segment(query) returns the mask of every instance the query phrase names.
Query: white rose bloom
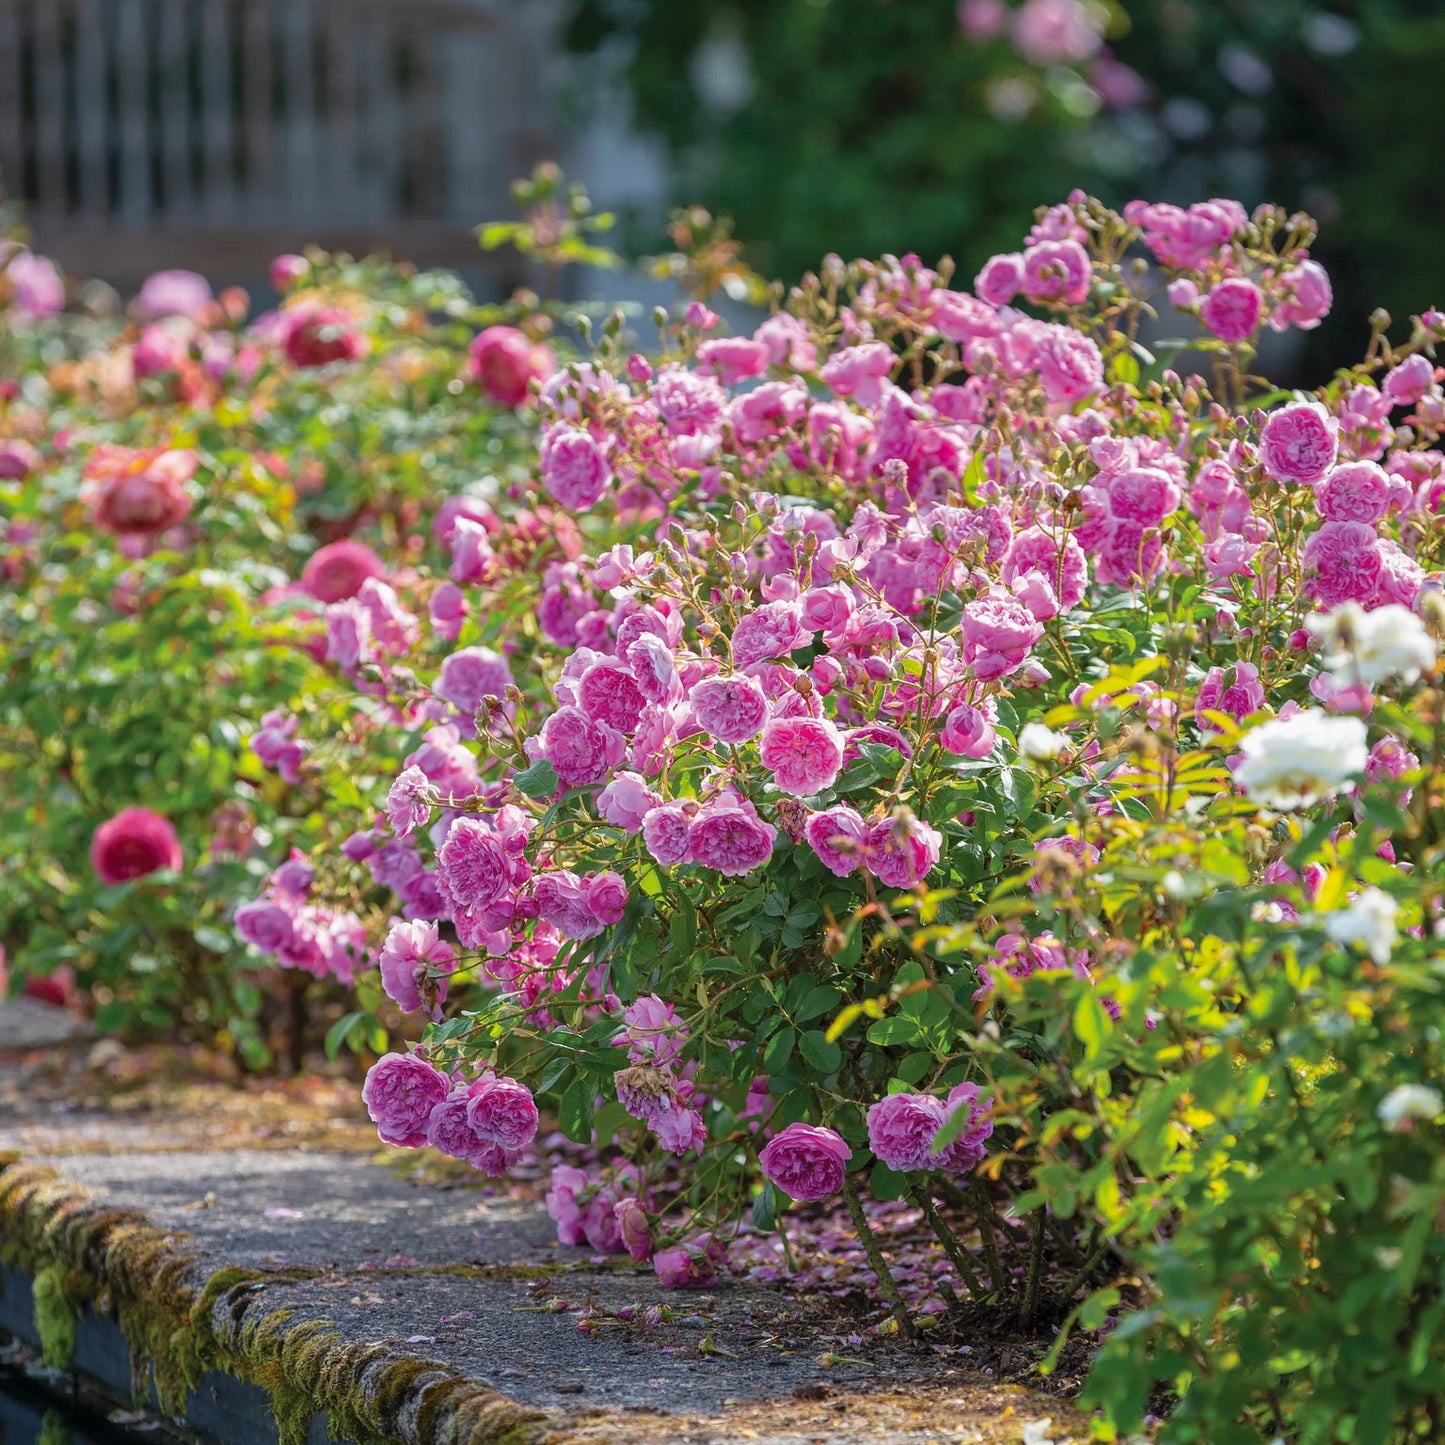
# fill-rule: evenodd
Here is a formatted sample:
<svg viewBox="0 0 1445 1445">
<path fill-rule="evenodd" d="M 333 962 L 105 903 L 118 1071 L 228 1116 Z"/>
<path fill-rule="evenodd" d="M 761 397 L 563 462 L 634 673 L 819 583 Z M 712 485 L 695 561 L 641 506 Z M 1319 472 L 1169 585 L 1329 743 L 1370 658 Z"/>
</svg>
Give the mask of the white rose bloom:
<svg viewBox="0 0 1445 1445">
<path fill-rule="evenodd" d="M 1409 1128 L 1409 1121 L 1417 1119 L 1433 1120 L 1445 1111 L 1445 1100 L 1437 1089 L 1425 1085 L 1409 1084 L 1395 1087 L 1382 1099 L 1377 1108 L 1377 1114 L 1389 1132 L 1403 1132 Z"/>
<path fill-rule="evenodd" d="M 1325 931 L 1332 940 L 1343 945 L 1358 943 L 1365 947 L 1376 964 L 1382 966 L 1388 962 L 1396 939 L 1395 921 L 1397 910 L 1396 900 L 1389 894 L 1375 887 L 1367 887 L 1346 907 L 1325 917 L 1323 924 Z"/>
<path fill-rule="evenodd" d="M 1046 761 L 1058 758 L 1069 745 L 1068 737 L 1037 722 L 1029 722 L 1023 726 L 1018 735 L 1018 751 L 1024 758 L 1033 761 Z"/>
<path fill-rule="evenodd" d="M 1372 687 L 1395 677 L 1409 684 L 1434 668 L 1438 650 L 1417 613 L 1394 603 L 1368 611 L 1350 601 L 1325 614 L 1313 614 L 1306 619 L 1306 627 L 1327 650 L 1323 662 L 1331 670 L 1333 683 L 1339 687 L 1361 684 Z"/>
<path fill-rule="evenodd" d="M 1329 716 L 1316 707 L 1260 725 L 1246 734 L 1240 744 L 1244 759 L 1233 775 L 1238 785 L 1257 803 L 1281 812 L 1307 807 L 1321 799 L 1336 796 L 1367 764 L 1366 725 L 1357 717 Z"/>
</svg>

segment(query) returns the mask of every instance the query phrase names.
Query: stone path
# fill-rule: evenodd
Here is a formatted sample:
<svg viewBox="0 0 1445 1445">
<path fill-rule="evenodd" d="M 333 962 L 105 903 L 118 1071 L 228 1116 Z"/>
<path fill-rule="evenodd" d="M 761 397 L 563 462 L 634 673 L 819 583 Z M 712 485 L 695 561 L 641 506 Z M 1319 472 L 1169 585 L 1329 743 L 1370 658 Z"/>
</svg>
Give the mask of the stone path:
<svg viewBox="0 0 1445 1445">
<path fill-rule="evenodd" d="M 876 1442 L 880 1445 L 1019 1445 L 1026 1423 L 1053 1416 L 1053 1440 L 1085 1439 L 1083 1423 L 1063 1403 L 989 1380 L 955 1349 L 914 1351 L 871 1335 L 837 1364 L 835 1340 L 853 1326 L 833 1315 L 833 1304 L 732 1280 L 702 1294 L 662 1290 L 650 1269 L 557 1246 L 551 1222 L 538 1204 L 496 1192 L 418 1182 L 377 1161 L 374 1136 L 352 1125 L 353 1148 L 294 1146 L 207 1148 L 205 1119 L 79 1110 L 59 1101 L 0 1117 L 0 1148 L 58 1171 L 63 1184 L 105 1205 L 136 1210 L 195 1258 L 187 1283 L 194 1292 L 223 1265 L 260 1271 L 246 1301 L 247 1318 L 289 1309 L 292 1321 L 331 1320 L 346 1343 L 380 1341 L 547 1413 L 548 1429 L 537 1440 L 737 1442 Z M 259 1438 L 255 1422 L 220 1434 L 233 1445 Z M 397 1433 L 413 1445 L 435 1445 L 413 1423 Z M 12 1297 L 0 1322 L 19 1335 Z M 664 1319 L 645 1322 L 652 1306 L 662 1307 Z M 596 1328 L 578 1329 L 589 1308 Z"/>
</svg>

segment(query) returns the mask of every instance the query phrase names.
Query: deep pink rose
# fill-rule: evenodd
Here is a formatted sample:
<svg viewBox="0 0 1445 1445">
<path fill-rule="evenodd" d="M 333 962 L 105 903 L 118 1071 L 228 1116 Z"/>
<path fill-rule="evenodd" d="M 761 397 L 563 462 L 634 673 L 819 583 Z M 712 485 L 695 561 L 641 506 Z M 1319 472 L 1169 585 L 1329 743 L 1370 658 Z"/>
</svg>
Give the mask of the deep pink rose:
<svg viewBox="0 0 1445 1445">
<path fill-rule="evenodd" d="M 688 699 L 699 727 L 717 743 L 734 745 L 747 741 L 761 731 L 768 715 L 767 696 L 757 681 L 745 674 L 716 675 L 702 679 L 693 688 Z"/>
<path fill-rule="evenodd" d="M 166 818 L 144 807 L 131 807 L 120 812 L 95 830 L 90 847 L 90 862 L 102 883 L 111 886 L 148 875 L 162 869 L 178 871 L 183 867 L 183 852 L 174 828 Z"/>
<path fill-rule="evenodd" d="M 861 816 L 853 809 L 845 805 L 837 805 L 809 817 L 804 830 L 807 842 L 827 869 L 839 877 L 849 876 L 865 861 L 868 828 Z"/>
<path fill-rule="evenodd" d="M 776 829 L 741 808 L 725 805 L 712 805 L 703 811 L 691 825 L 689 840 L 692 860 L 729 876 L 741 876 L 766 863 L 771 856 Z"/>
<path fill-rule="evenodd" d="M 1265 470 L 1278 481 L 1289 483 L 1314 484 L 1323 480 L 1335 461 L 1338 443 L 1339 422 L 1316 401 L 1293 403 L 1270 413 L 1260 436 L 1260 453 Z"/>
<path fill-rule="evenodd" d="M 760 1152 L 759 1161 L 764 1176 L 794 1199 L 807 1202 L 818 1201 L 838 1193 L 843 1187 L 847 1162 L 853 1154 L 841 1136 L 831 1129 L 795 1122 L 776 1135 Z"/>
<path fill-rule="evenodd" d="M 795 796 L 812 796 L 832 786 L 842 768 L 844 747 L 842 735 L 834 724 L 825 718 L 777 716 L 764 727 L 759 744 L 759 755 L 763 765 L 772 771 L 777 788 Z"/>
<path fill-rule="evenodd" d="M 603 925 L 613 925 L 620 921 L 625 911 L 628 898 L 628 891 L 625 881 L 614 871 L 609 870 L 588 876 L 583 880 L 586 898 L 589 906 Z"/>
<path fill-rule="evenodd" d="M 1023 604 L 1011 596 L 991 594 L 965 604 L 961 622 L 964 660 L 972 666 L 974 674 L 981 681 L 991 680 L 1016 670 L 1026 659 L 1032 646 L 1043 634 L 1044 627 Z"/>
<path fill-rule="evenodd" d="M 1204 299 L 1199 311 L 1200 319 L 1212 334 L 1229 344 L 1237 344 L 1247 341 L 1258 327 L 1263 303 L 1262 293 L 1254 283 L 1241 277 L 1232 277 L 1219 282 Z"/>
<path fill-rule="evenodd" d="M 870 1149 L 888 1168 L 901 1172 L 938 1168 L 938 1162 L 931 1154 L 931 1142 L 945 1118 L 944 1104 L 930 1095 L 903 1092 L 889 1095 L 873 1104 L 866 1113 Z"/>
<path fill-rule="evenodd" d="M 449 1097 L 450 1087 L 445 1076 L 431 1064 L 413 1054 L 393 1054 L 384 1055 L 369 1069 L 362 1091 L 362 1097 L 383 1141 L 403 1147 L 420 1147 L 428 1142 L 428 1125 L 433 1109 Z"/>
<path fill-rule="evenodd" d="M 538 736 L 529 740 L 528 755 L 551 761 L 563 788 L 583 786 L 601 781 L 624 757 L 626 748 L 624 736 L 609 724 L 591 719 L 579 708 L 567 706 L 559 709 L 547 718 Z"/>
<path fill-rule="evenodd" d="M 330 604 L 354 597 L 368 579 L 382 579 L 385 575 L 385 565 L 371 548 L 350 539 L 343 539 L 319 548 L 308 560 L 301 575 L 300 584 L 303 590 L 320 601 Z"/>
<path fill-rule="evenodd" d="M 467 1108 L 467 1119 L 476 1135 L 486 1142 L 508 1151 L 520 1150 L 533 1140 L 537 1132 L 539 1116 L 532 1093 L 526 1086 L 509 1077 L 499 1077 L 482 1082 L 474 1090 Z"/>
<path fill-rule="evenodd" d="M 656 1253 L 653 1262 L 659 1282 L 667 1288 L 707 1288 L 716 1283 L 718 1267 L 724 1262 L 725 1252 L 720 1241 L 710 1234 L 703 1234 L 684 1244 L 675 1245 Z"/>
<path fill-rule="evenodd" d="M 642 823 L 643 839 L 649 853 L 657 862 L 665 866 L 678 866 L 692 861 L 691 820 L 682 803 L 673 802 L 655 807 L 645 814 Z"/>
<path fill-rule="evenodd" d="M 866 864 L 879 881 L 889 888 L 910 888 L 921 882 L 938 860 L 942 841 L 940 833 L 905 810 L 900 810 L 896 817 L 884 819 L 872 825 L 868 834 Z"/>
<path fill-rule="evenodd" d="M 516 408 L 526 399 L 530 380 L 544 381 L 556 370 L 555 361 L 549 347 L 532 341 L 516 328 L 500 325 L 484 328 L 473 340 L 469 349 L 468 373 L 490 399 L 505 407 Z"/>
</svg>

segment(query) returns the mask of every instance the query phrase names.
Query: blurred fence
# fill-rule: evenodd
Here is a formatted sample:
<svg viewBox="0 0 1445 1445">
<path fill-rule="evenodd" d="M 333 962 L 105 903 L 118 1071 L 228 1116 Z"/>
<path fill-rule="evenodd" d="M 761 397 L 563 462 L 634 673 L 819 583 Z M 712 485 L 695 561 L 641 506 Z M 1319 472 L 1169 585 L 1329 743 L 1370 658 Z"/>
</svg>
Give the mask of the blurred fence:
<svg viewBox="0 0 1445 1445">
<path fill-rule="evenodd" d="M 537 27 L 526 23 L 526 5 L 505 0 L 0 0 L 0 188 L 24 200 L 37 245 L 70 269 L 128 281 L 162 265 L 184 265 L 222 275 L 255 275 L 271 255 L 310 240 L 358 251 L 377 246 L 429 263 L 480 262 L 468 226 L 510 212 L 507 183 L 549 152 Z"/>
</svg>

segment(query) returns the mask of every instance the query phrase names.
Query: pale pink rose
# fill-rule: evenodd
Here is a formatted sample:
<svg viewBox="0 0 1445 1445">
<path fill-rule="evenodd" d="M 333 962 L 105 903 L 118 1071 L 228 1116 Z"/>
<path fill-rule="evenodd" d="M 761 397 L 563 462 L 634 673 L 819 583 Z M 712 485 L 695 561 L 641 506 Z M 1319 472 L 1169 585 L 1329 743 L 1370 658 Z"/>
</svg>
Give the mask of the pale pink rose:
<svg viewBox="0 0 1445 1445">
<path fill-rule="evenodd" d="M 842 768 L 844 747 L 842 735 L 834 724 L 826 719 L 786 716 L 773 718 L 763 729 L 759 745 L 760 760 L 773 774 L 776 787 L 795 796 L 812 796 L 832 786 Z"/>
<path fill-rule="evenodd" d="M 718 1269 L 725 1259 L 725 1252 L 720 1241 L 710 1234 L 703 1234 L 684 1244 L 675 1245 L 657 1252 L 652 1260 L 660 1284 L 669 1288 L 708 1288 L 716 1283 Z"/>
<path fill-rule="evenodd" d="M 718 377 L 724 385 L 732 386 L 744 380 L 762 375 L 766 372 L 770 358 L 770 349 L 765 342 L 743 338 L 720 338 L 702 342 L 697 348 L 696 357 L 701 373 Z"/>
<path fill-rule="evenodd" d="M 1333 299 L 1330 280 L 1323 268 L 1314 260 L 1306 260 L 1277 278 L 1275 289 L 1284 299 L 1277 303 L 1269 319 L 1271 329 L 1282 332 L 1290 325 L 1306 330 L 1317 328 L 1331 308 Z"/>
<path fill-rule="evenodd" d="M 570 788 L 599 782 L 622 761 L 627 747 L 623 735 L 607 723 L 595 721 L 578 707 L 562 707 L 546 719 L 540 733 L 527 742 L 528 755 L 534 758 L 544 758 L 551 762 L 563 787 Z"/>
<path fill-rule="evenodd" d="M 383 1141 L 403 1147 L 419 1147 L 427 1142 L 428 1123 L 434 1107 L 447 1098 L 450 1090 L 447 1079 L 431 1064 L 413 1054 L 393 1054 L 384 1055 L 369 1069 L 362 1091 L 362 1097 Z"/>
<path fill-rule="evenodd" d="M 827 869 L 839 877 L 846 877 L 856 871 L 866 858 L 868 828 L 861 816 L 853 809 L 845 805 L 836 806 L 811 815 L 805 825 L 804 834 L 809 845 Z"/>
<path fill-rule="evenodd" d="M 1103 357 L 1093 340 L 1068 327 L 1050 325 L 1034 347 L 1033 365 L 1037 370 L 1049 402 L 1056 405 L 1070 406 L 1098 392 L 1104 385 Z"/>
<path fill-rule="evenodd" d="M 475 646 L 456 651 L 443 660 L 439 677 L 433 686 L 433 693 L 469 715 L 473 714 L 486 696 L 502 698 L 512 681 L 509 665 L 502 655 L 488 648 Z"/>
<path fill-rule="evenodd" d="M 1043 634 L 1043 626 L 1021 602 L 1010 596 L 991 594 L 965 604 L 961 622 L 964 660 L 972 666 L 974 674 L 980 681 L 987 681 L 1016 670 L 1026 659 L 1032 646 Z"/>
<path fill-rule="evenodd" d="M 789 1125 L 773 1138 L 760 1152 L 759 1161 L 763 1176 L 795 1200 L 813 1202 L 827 1198 L 841 1191 L 852 1152 L 841 1136 L 831 1129 L 796 1122 Z"/>
<path fill-rule="evenodd" d="M 1092 274 L 1091 264 L 1085 248 L 1073 240 L 1045 241 L 1027 248 L 1023 256 L 1022 291 L 1030 301 L 1075 305 L 1083 302 L 1087 297 Z"/>
<path fill-rule="evenodd" d="M 1433 364 L 1427 356 L 1418 353 L 1408 357 L 1390 370 L 1383 379 L 1381 390 L 1393 406 L 1413 405 L 1423 397 L 1433 382 L 1435 369 Z"/>
<path fill-rule="evenodd" d="M 378 961 L 383 989 L 405 1014 L 428 1010 L 434 1019 L 439 1019 L 447 994 L 445 978 L 430 979 L 431 973 L 450 974 L 455 968 L 454 952 L 449 944 L 439 939 L 438 926 L 435 922 L 418 920 L 393 924 L 378 957 Z M 429 988 L 430 998 L 424 986 Z"/>
<path fill-rule="evenodd" d="M 1023 284 L 1023 259 L 1021 254 L 1008 253 L 993 256 L 987 261 L 975 280 L 975 290 L 979 298 L 993 306 L 1008 305 L 1018 293 Z"/>
<path fill-rule="evenodd" d="M 837 396 L 852 396 L 860 406 L 875 407 L 882 398 L 884 383 L 891 373 L 896 359 L 890 347 L 881 342 L 867 342 L 860 345 L 845 348 L 837 352 L 823 365 L 820 375 Z"/>
<path fill-rule="evenodd" d="M 599 920 L 605 925 L 611 925 L 620 921 L 626 909 L 628 892 L 625 882 L 615 871 L 608 870 L 597 874 L 589 875 L 584 879 L 584 888 L 588 904 Z"/>
<path fill-rule="evenodd" d="M 647 814 L 662 802 L 660 795 L 647 786 L 645 779 L 636 772 L 623 771 L 616 773 L 597 798 L 598 811 L 604 821 L 633 835 L 641 831 Z"/>
<path fill-rule="evenodd" d="M 1088 58 L 1097 52 L 1101 44 L 1101 33 L 1082 0 L 1026 0 L 1013 19 L 1013 40 L 1019 54 L 1031 64 L 1042 67 L 1071 64 Z"/>
<path fill-rule="evenodd" d="M 964 703 L 954 707 L 946 716 L 939 740 L 944 750 L 953 754 L 977 759 L 987 757 L 994 749 L 997 739 L 995 730 L 987 714 L 980 708 Z"/>
<path fill-rule="evenodd" d="M 460 632 L 464 621 L 471 609 L 461 589 L 452 582 L 443 582 L 433 593 L 429 601 L 429 614 L 435 634 L 443 641 L 454 641 Z"/>
</svg>

